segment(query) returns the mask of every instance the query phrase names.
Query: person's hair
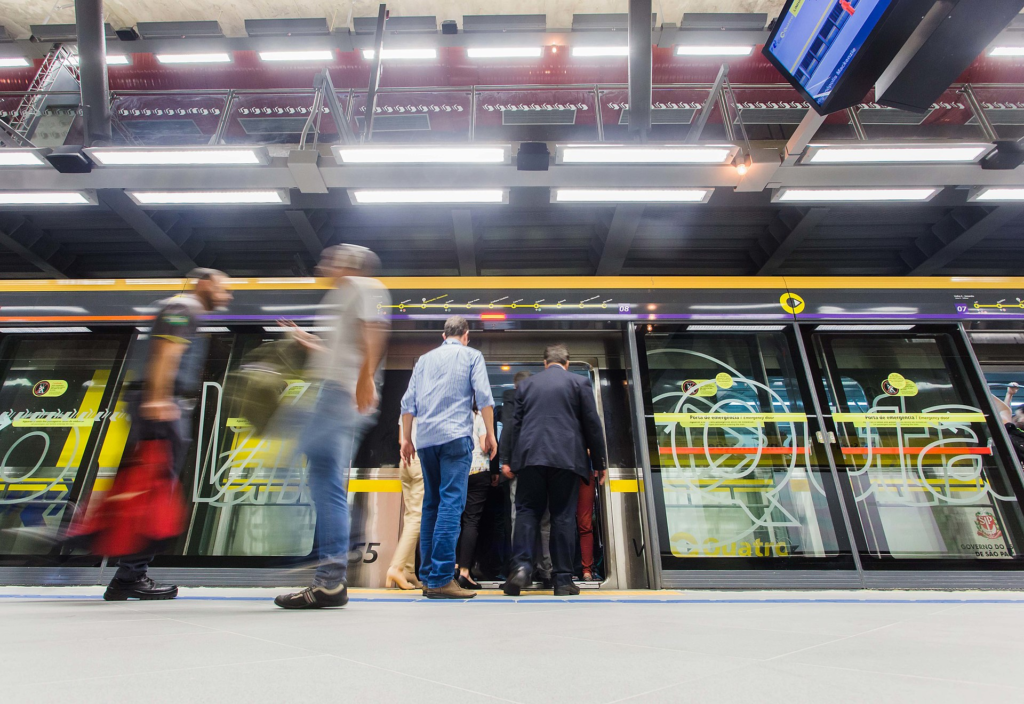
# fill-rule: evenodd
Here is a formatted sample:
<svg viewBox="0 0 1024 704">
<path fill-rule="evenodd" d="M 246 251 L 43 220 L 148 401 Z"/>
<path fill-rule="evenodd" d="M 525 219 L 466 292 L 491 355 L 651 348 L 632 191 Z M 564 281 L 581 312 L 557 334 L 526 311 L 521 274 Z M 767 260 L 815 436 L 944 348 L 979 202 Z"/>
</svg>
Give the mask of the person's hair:
<svg viewBox="0 0 1024 704">
<path fill-rule="evenodd" d="M 196 280 L 196 282 L 208 281 L 215 277 L 222 277 L 227 278 L 227 275 L 222 271 L 210 268 L 199 267 L 192 270 L 185 277 L 190 280 Z"/>
<path fill-rule="evenodd" d="M 336 268 L 344 268 L 357 270 L 366 275 L 371 275 L 377 272 L 380 268 L 381 263 L 379 257 L 371 250 L 363 246 L 343 243 L 326 248 L 321 252 L 321 265 Z"/>
<path fill-rule="evenodd" d="M 569 353 L 567 347 L 563 344 L 554 344 L 546 347 L 544 353 L 544 363 L 566 365 L 569 361 Z"/>
<path fill-rule="evenodd" d="M 444 336 L 447 338 L 460 338 L 469 331 L 469 324 L 465 318 L 459 315 L 453 315 L 446 320 L 444 328 Z"/>
<path fill-rule="evenodd" d="M 521 382 L 532 375 L 531 371 L 525 370 L 521 370 L 514 375 L 513 380 L 514 387 L 517 388 Z"/>
</svg>

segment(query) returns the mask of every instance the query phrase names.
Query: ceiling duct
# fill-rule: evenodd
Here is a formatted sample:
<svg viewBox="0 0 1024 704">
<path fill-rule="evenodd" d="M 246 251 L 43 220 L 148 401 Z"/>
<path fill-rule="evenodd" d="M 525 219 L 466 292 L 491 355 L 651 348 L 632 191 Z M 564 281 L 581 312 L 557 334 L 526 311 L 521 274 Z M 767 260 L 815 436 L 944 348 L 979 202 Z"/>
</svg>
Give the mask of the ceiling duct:
<svg viewBox="0 0 1024 704">
<path fill-rule="evenodd" d="M 408 34 L 417 33 L 437 33 L 438 29 L 436 16 L 392 16 L 387 19 L 384 31 L 389 34 L 398 33 Z M 354 33 L 358 35 L 374 35 L 376 31 L 377 17 L 357 17 L 353 19 Z M 376 117 L 374 123 L 376 131 Z"/>
<path fill-rule="evenodd" d="M 575 124 L 577 110 L 573 108 L 564 109 L 518 110 L 502 110 L 502 126 L 547 125 L 557 125 L 562 126 Z"/>
<path fill-rule="evenodd" d="M 777 125 L 800 124 L 807 114 L 808 106 L 800 106 L 796 107 L 767 105 L 767 106 L 754 105 L 750 107 L 742 106 L 738 107 L 738 116 L 733 122 L 739 125 L 740 118 L 744 124 L 758 124 Z"/>
<path fill-rule="evenodd" d="M 691 125 L 697 110 L 693 108 L 652 108 L 651 119 L 652 125 Z M 618 124 L 624 126 L 628 125 L 629 108 L 626 108 L 621 111 Z"/>
<path fill-rule="evenodd" d="M 140 37 L 147 40 L 156 39 L 191 38 L 220 38 L 224 36 L 223 32 L 218 22 L 214 20 L 205 20 L 203 21 L 152 22 L 138 22 L 136 28 Z"/>
<path fill-rule="evenodd" d="M 463 20 L 463 33 L 482 32 L 546 32 L 546 14 L 532 14 L 530 15 L 464 15 Z"/>
<path fill-rule="evenodd" d="M 584 14 L 573 14 L 571 31 L 576 32 L 582 32 L 599 31 L 603 32 L 614 31 L 626 31 L 628 27 L 628 13 L 608 13 Z M 652 13 L 652 30 L 656 25 L 657 13 Z"/>
<path fill-rule="evenodd" d="M 244 23 L 247 35 L 251 37 L 309 36 L 325 36 L 331 34 L 326 18 L 282 18 L 280 19 L 246 19 Z"/>
<path fill-rule="evenodd" d="M 77 29 L 76 24 L 45 24 L 43 25 L 30 25 L 33 39 L 39 42 L 48 43 L 73 42 L 77 41 Z M 104 28 L 105 38 L 109 41 L 118 39 L 116 32 L 110 23 L 105 23 Z"/>
<path fill-rule="evenodd" d="M 1014 125 L 1024 125 L 1024 103 L 1012 104 L 1014 103 L 999 103 L 995 104 L 983 103 L 984 114 L 992 125 L 1001 125 L 1005 126 Z M 968 125 L 978 125 L 978 120 L 977 116 L 972 116 L 967 122 Z"/>
<path fill-rule="evenodd" d="M 427 131 L 431 130 L 429 115 L 423 113 L 394 115 L 393 114 L 374 114 L 373 125 L 373 132 Z M 356 121 L 361 130 L 364 120 L 363 116 L 357 116 Z"/>
<path fill-rule="evenodd" d="M 764 13 L 688 13 L 684 14 L 680 24 L 680 30 L 709 30 L 760 31 L 764 29 L 768 21 L 768 15 Z"/>
<path fill-rule="evenodd" d="M 861 107 L 857 113 L 860 123 L 866 125 L 870 124 L 883 125 L 921 125 L 931 114 L 935 108 L 931 108 L 923 114 L 915 112 L 873 105 L 869 107 Z"/>
</svg>

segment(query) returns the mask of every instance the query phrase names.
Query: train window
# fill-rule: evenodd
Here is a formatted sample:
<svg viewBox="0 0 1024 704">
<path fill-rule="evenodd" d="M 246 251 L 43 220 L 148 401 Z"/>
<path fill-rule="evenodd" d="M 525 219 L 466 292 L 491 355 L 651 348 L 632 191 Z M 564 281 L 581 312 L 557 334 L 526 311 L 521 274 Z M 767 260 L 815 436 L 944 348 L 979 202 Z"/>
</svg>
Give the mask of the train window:
<svg viewBox="0 0 1024 704">
<path fill-rule="evenodd" d="M 753 564 L 787 563 L 793 558 L 829 558 L 842 553 L 832 518 L 836 495 L 827 463 L 817 457 L 810 438 L 816 428 L 805 413 L 805 386 L 797 376 L 787 332 L 693 332 L 660 330 L 642 335 L 649 395 L 648 433 L 664 568 L 685 569 L 696 558 L 727 558 L 734 563 L 745 557 Z"/>
<path fill-rule="evenodd" d="M 837 429 L 838 444 L 833 451 L 842 476 L 847 499 L 857 517 L 865 556 L 876 559 L 910 559 L 1007 560 L 1021 555 L 1022 519 L 1006 464 L 996 450 L 990 428 L 991 406 L 978 397 L 952 337 L 946 334 L 813 334 L 815 353 L 832 390 L 828 395 L 828 408 Z"/>
<path fill-rule="evenodd" d="M 38 336 L 8 335 L 0 348 L 2 383 L 0 390 L 0 528 L 33 529 L 52 535 L 61 524 L 76 480 L 88 463 L 96 429 L 109 413 L 109 387 L 122 342 L 113 335 Z M 0 554 L 45 554 L 51 551 L 52 543 L 40 540 L 31 530 L 0 531 Z"/>
</svg>

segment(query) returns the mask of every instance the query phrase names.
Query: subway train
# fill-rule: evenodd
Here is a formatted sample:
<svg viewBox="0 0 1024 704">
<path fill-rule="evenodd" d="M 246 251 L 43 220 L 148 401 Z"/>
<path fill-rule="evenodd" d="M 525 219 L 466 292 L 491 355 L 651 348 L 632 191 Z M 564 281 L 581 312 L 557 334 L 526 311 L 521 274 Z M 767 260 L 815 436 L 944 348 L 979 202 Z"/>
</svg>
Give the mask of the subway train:
<svg viewBox="0 0 1024 704">
<path fill-rule="evenodd" d="M 706 277 L 383 278 L 391 293 L 391 335 L 378 418 L 357 452 L 349 480 L 352 527 L 350 585 L 380 588 L 402 525 L 398 432 L 399 403 L 418 355 L 440 343 L 444 319 L 457 312 L 471 321 L 471 345 L 483 351 L 496 403 L 503 403 L 517 371 L 540 369 L 544 346 L 559 341 L 570 348 L 572 372 L 589 377 L 604 424 L 610 470 L 596 502 L 597 564 L 592 589 L 1010 587 L 1024 584 L 1024 476 L 1016 451 L 1014 418 L 1024 419 L 1015 391 L 1024 378 L 1024 279 Z M 111 487 L 130 427 L 124 391 L 140 374 L 155 302 L 186 290 L 184 279 L 0 281 L 0 584 L 94 584 L 108 581 L 113 570 L 106 560 L 54 542 L 51 538 Z M 295 585 L 308 579 L 315 550 L 315 519 L 301 464 L 289 438 L 258 437 L 224 392 L 229 374 L 250 350 L 282 336 L 281 317 L 314 331 L 326 325 L 319 304 L 328 283 L 318 279 L 231 279 L 234 300 L 228 310 L 209 313 L 199 331 L 210 338 L 183 484 L 191 507 L 186 533 L 152 568 L 153 577 L 186 585 Z M 495 488 L 474 565 L 485 586 L 497 586 L 507 558 L 508 502 Z M 297 378 L 286 393 L 299 397 L 309 384 Z"/>
</svg>

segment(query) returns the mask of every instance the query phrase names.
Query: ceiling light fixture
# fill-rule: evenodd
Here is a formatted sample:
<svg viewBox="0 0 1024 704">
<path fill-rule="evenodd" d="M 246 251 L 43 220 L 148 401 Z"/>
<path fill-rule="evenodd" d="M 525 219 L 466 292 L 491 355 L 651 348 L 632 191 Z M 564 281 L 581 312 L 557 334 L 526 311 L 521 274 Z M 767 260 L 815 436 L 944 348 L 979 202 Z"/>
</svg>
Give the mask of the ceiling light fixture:
<svg viewBox="0 0 1024 704">
<path fill-rule="evenodd" d="M 78 333 L 87 333 L 91 332 L 91 328 L 83 327 L 69 326 L 67 327 L 0 327 L 0 333 L 9 334 L 30 333 L 41 334 Z"/>
<path fill-rule="evenodd" d="M 436 49 L 428 48 L 422 49 L 382 49 L 381 60 L 389 60 L 432 59 L 437 58 L 437 53 Z M 375 54 L 375 49 L 363 49 L 362 54 L 363 58 L 369 60 L 374 58 Z"/>
<path fill-rule="evenodd" d="M 993 48 L 988 52 L 988 56 L 997 57 L 1019 57 L 1024 56 L 1024 46 L 999 46 Z"/>
<path fill-rule="evenodd" d="M 190 205 L 253 204 L 283 204 L 289 202 L 281 190 L 277 190 L 210 190 L 205 191 L 125 191 L 128 195 L 140 205 L 154 205 L 175 204 Z"/>
<path fill-rule="evenodd" d="M 231 56 L 225 52 L 218 52 L 216 53 L 174 54 L 157 54 L 156 57 L 158 62 L 162 64 L 192 64 L 215 63 L 231 63 Z"/>
<path fill-rule="evenodd" d="M 969 202 L 997 202 L 1002 201 L 1006 202 L 1019 201 L 1024 201 L 1024 187 L 981 187 L 973 190 L 968 199 Z"/>
<path fill-rule="evenodd" d="M 601 163 L 670 164 L 729 164 L 738 152 L 738 147 L 731 145 L 651 145 L 643 146 L 621 145 L 556 145 L 556 164 L 597 164 Z"/>
<path fill-rule="evenodd" d="M 131 63 L 127 54 L 107 54 L 105 58 L 107 66 L 120 65 L 128 65 Z M 70 63 L 75 66 L 79 66 L 80 62 L 80 58 L 77 54 L 69 58 Z"/>
<path fill-rule="evenodd" d="M 308 332 L 332 332 L 335 328 L 327 326 L 321 326 L 305 327 L 299 326 L 299 329 Z M 295 328 L 291 327 L 281 326 L 264 326 L 263 329 L 266 332 L 289 332 Z"/>
<path fill-rule="evenodd" d="M 573 46 L 571 54 L 575 57 L 626 57 L 629 53 L 629 46 Z"/>
<path fill-rule="evenodd" d="M 749 56 L 752 52 L 754 47 L 751 45 L 677 45 L 674 52 L 676 56 Z"/>
<path fill-rule="evenodd" d="M 41 191 L 34 192 L 26 191 L 2 191 L 0 195 L 0 205 L 90 205 L 96 202 L 83 192 Z"/>
<path fill-rule="evenodd" d="M 592 189 L 588 188 L 553 188 L 552 203 L 635 202 L 707 203 L 715 189 L 712 188 L 669 188 L 663 189 L 623 188 Z"/>
<path fill-rule="evenodd" d="M 43 166 L 48 166 L 49 164 L 44 158 L 34 151 L 30 150 L 0 149 L 0 167 L 26 166 L 30 167 Z"/>
<path fill-rule="evenodd" d="M 0 57 L 0 68 L 22 68 L 29 67 L 31 64 L 27 58 L 23 57 Z"/>
<path fill-rule="evenodd" d="M 875 331 L 879 332 L 886 331 L 907 331 L 913 329 L 916 325 L 820 325 L 816 327 L 816 331 L 833 332 L 870 332 Z"/>
<path fill-rule="evenodd" d="M 746 326 L 732 325 L 688 325 L 687 331 L 717 331 L 740 332 L 771 332 L 784 330 L 786 326 L 782 325 L 750 325 Z"/>
<path fill-rule="evenodd" d="M 228 327 L 218 326 L 201 326 L 197 328 L 197 332 L 202 333 L 227 333 L 231 332 Z"/>
<path fill-rule="evenodd" d="M 991 144 L 956 144 L 934 145 L 872 145 L 868 146 L 810 145 L 800 163 L 809 164 L 844 164 L 903 163 L 969 163 L 979 161 L 995 147 Z"/>
<path fill-rule="evenodd" d="M 543 48 L 539 47 L 476 47 L 467 48 L 467 56 L 470 58 L 538 58 L 542 56 Z"/>
<path fill-rule="evenodd" d="M 333 150 L 338 161 L 345 164 L 437 164 L 460 163 L 478 163 L 511 164 L 511 146 L 454 146 L 432 147 L 399 146 L 391 147 L 359 147 L 335 146 Z"/>
<path fill-rule="evenodd" d="M 259 52 L 259 58 L 263 61 L 271 62 L 314 61 L 331 61 L 335 58 L 333 51 L 329 49 L 323 50 L 276 51 L 263 51 Z"/>
<path fill-rule="evenodd" d="M 508 202 L 508 189 L 354 189 L 349 191 L 355 204 L 388 204 L 411 203 L 427 204 L 436 203 L 462 203 L 503 204 Z"/>
<path fill-rule="evenodd" d="M 895 188 L 780 188 L 773 197 L 771 202 L 924 202 L 930 200 L 941 191 L 942 187 L 910 188 Z"/>
<path fill-rule="evenodd" d="M 230 148 L 215 147 L 213 148 L 94 148 L 86 149 L 86 153 L 96 162 L 104 166 L 188 165 L 257 165 L 266 164 L 269 160 L 265 149 L 258 147 Z"/>
</svg>

